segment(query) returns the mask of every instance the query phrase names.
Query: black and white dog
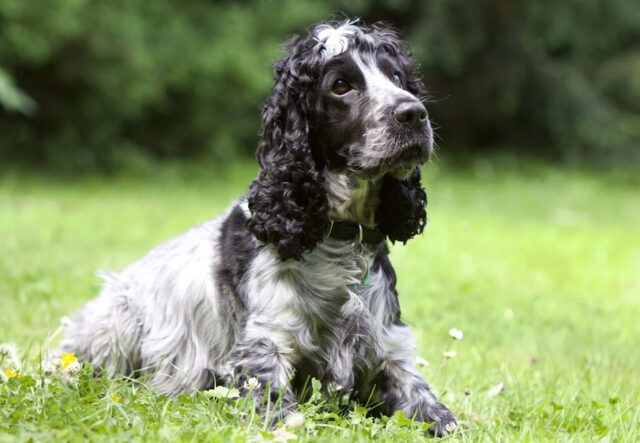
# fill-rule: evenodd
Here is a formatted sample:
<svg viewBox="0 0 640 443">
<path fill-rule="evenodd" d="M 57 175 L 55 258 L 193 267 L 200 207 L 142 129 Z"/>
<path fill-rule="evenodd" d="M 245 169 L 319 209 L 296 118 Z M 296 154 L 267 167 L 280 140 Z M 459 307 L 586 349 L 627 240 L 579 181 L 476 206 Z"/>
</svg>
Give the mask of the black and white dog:
<svg viewBox="0 0 640 443">
<path fill-rule="evenodd" d="M 262 140 L 257 152 L 261 169 L 246 197 L 238 200 L 226 214 L 198 226 L 152 250 L 148 255 L 119 273 L 107 273 L 101 294 L 65 323 L 66 335 L 59 351 L 73 353 L 110 373 L 146 375 L 150 387 L 170 396 L 219 384 L 245 386 L 251 379 L 253 395 L 262 396 L 274 404 L 277 417 L 295 409 L 296 395 L 310 376 L 319 379 L 327 389 L 348 393 L 388 415 L 400 409 L 409 417 L 436 424 L 431 428 L 438 435 L 456 428 L 456 420 L 447 408 L 439 403 L 413 365 L 414 341 L 411 331 L 400 319 L 395 273 L 388 258 L 387 240 L 405 242 L 423 230 L 426 222 L 426 195 L 420 184 L 420 168 L 432 152 L 432 131 L 422 102 L 423 84 L 397 33 L 383 25 L 366 26 L 345 22 L 315 25 L 305 37 L 296 37 L 288 43 L 286 56 L 275 64 L 275 83 L 263 112 Z"/>
</svg>

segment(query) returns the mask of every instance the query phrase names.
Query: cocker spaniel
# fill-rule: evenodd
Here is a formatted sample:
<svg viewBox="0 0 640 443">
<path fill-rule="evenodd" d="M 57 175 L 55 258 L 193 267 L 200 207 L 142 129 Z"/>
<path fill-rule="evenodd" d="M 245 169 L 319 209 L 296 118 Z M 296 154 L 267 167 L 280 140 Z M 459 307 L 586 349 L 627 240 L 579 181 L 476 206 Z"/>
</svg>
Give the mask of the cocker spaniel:
<svg viewBox="0 0 640 443">
<path fill-rule="evenodd" d="M 420 183 L 421 166 L 432 152 L 432 131 L 422 99 L 423 83 L 397 32 L 382 24 L 367 26 L 349 22 L 315 25 L 305 37 L 294 37 L 287 45 L 287 55 L 275 64 L 275 83 L 263 111 L 261 141 L 257 149 L 260 171 L 245 197 L 239 199 L 226 214 L 206 222 L 161 245 L 120 273 L 105 273 L 102 293 L 65 323 L 66 335 L 59 352 L 73 352 L 110 375 L 120 373 L 146 377 L 153 389 L 170 396 L 220 385 L 235 385 L 266 401 L 273 417 L 280 418 L 295 408 L 296 395 L 311 376 L 321 381 L 327 391 L 346 393 L 388 415 L 399 409 L 417 420 L 434 423 L 430 431 L 439 435 L 456 428 L 456 418 L 437 399 L 413 365 L 414 341 L 410 328 L 401 321 L 394 269 L 389 260 L 386 240 L 405 242 L 422 231 L 426 223 L 426 195 Z"/>
</svg>

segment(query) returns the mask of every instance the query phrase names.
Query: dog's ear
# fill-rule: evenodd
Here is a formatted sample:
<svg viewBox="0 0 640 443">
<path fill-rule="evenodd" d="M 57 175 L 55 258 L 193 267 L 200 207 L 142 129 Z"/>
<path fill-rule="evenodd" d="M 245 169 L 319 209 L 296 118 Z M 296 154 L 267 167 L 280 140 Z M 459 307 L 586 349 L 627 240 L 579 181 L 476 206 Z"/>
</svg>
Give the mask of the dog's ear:
<svg viewBox="0 0 640 443">
<path fill-rule="evenodd" d="M 251 215 L 248 226 L 257 239 L 275 247 L 281 259 L 298 258 L 306 250 L 312 249 L 323 237 L 328 227 L 328 203 L 321 173 L 313 158 L 309 142 L 309 116 L 315 101 L 313 90 L 317 80 L 320 61 L 312 39 L 295 39 L 289 43 L 291 54 L 275 64 L 275 83 L 263 112 L 261 142 L 258 147 L 257 155 L 261 170 L 258 177 L 251 184 L 248 196 L 248 202 Z"/>
<path fill-rule="evenodd" d="M 421 170 L 419 166 L 404 180 L 399 180 L 388 174 L 384 176 L 379 196 L 380 202 L 376 215 L 379 229 L 386 234 L 391 241 L 399 241 L 404 243 L 416 235 L 422 233 L 427 221 L 426 207 L 427 201 L 426 193 L 421 184 Z M 406 75 L 406 87 L 408 91 L 421 101 L 425 98 L 425 89 L 420 72 L 405 48 L 404 41 L 398 45 L 399 49 L 398 56 Z"/>
<path fill-rule="evenodd" d="M 404 243 L 414 236 L 421 233 L 426 225 L 427 221 L 426 205 L 427 201 L 426 193 L 421 184 L 421 171 L 418 166 L 406 180 L 399 180 L 388 174 L 383 177 L 383 182 L 379 194 L 380 202 L 376 211 L 377 228 L 388 236 L 392 242 L 399 241 Z"/>
<path fill-rule="evenodd" d="M 377 228 L 386 234 L 391 241 L 399 241 L 404 243 L 414 236 L 422 232 L 427 222 L 426 206 L 427 198 L 425 191 L 421 185 L 421 170 L 418 166 L 405 180 L 399 180 L 388 174 L 383 177 L 383 182 L 379 194 L 380 203 L 376 211 Z M 406 90 L 421 101 L 425 100 L 425 89 L 419 69 L 413 60 L 405 42 L 394 29 L 383 23 L 373 24 L 373 28 L 386 51 L 397 58 L 405 75 Z"/>
</svg>

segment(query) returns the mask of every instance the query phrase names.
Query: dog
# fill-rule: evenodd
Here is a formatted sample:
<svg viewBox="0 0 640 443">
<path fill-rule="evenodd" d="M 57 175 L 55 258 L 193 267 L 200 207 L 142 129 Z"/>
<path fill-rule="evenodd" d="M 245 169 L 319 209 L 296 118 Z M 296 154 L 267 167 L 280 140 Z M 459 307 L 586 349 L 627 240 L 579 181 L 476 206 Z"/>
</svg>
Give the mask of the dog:
<svg viewBox="0 0 640 443">
<path fill-rule="evenodd" d="M 261 140 L 257 149 L 260 171 L 245 197 L 238 199 L 225 214 L 206 222 L 161 245 L 120 273 L 103 273 L 104 285 L 98 297 L 65 322 L 65 337 L 58 352 L 73 352 L 110 376 L 120 373 L 145 377 L 150 387 L 170 397 L 219 385 L 236 386 L 270 406 L 274 417 L 281 419 L 296 408 L 296 397 L 311 376 L 319 380 L 327 392 L 347 393 L 355 400 L 373 405 L 376 412 L 389 415 L 400 409 L 408 417 L 434 424 L 429 431 L 440 436 L 456 428 L 456 418 L 438 401 L 413 364 L 414 340 L 410 328 L 401 321 L 395 273 L 388 256 L 387 241 L 404 243 L 424 230 L 426 222 L 426 194 L 420 183 L 421 168 L 433 152 L 433 134 L 423 100 L 424 88 L 420 75 L 397 32 L 384 24 L 366 25 L 348 21 L 319 24 L 285 44 L 286 56 L 274 65 L 275 81 L 263 111 Z"/>
</svg>

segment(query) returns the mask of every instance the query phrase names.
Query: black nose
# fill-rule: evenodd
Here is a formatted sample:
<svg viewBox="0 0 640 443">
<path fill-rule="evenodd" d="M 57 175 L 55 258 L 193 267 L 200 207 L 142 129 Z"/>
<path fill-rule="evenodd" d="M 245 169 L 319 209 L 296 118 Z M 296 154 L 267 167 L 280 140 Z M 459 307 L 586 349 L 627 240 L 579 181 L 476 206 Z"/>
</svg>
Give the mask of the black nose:
<svg viewBox="0 0 640 443">
<path fill-rule="evenodd" d="M 417 127 L 423 123 L 427 118 L 427 112 L 424 106 L 419 101 L 411 101 L 407 102 L 403 102 L 398 105 L 394 111 L 395 118 L 401 123 L 407 124 L 412 127 Z"/>
</svg>

